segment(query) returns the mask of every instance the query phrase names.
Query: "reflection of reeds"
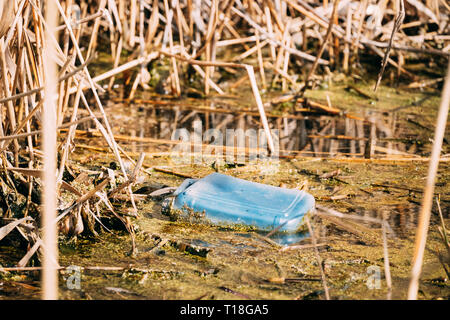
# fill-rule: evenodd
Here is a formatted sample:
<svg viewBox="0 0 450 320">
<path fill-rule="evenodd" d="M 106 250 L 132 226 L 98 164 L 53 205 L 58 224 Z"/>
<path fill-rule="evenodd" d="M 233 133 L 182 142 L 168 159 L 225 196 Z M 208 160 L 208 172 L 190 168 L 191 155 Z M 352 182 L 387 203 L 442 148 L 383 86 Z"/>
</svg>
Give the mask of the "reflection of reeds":
<svg viewBox="0 0 450 320">
<path fill-rule="evenodd" d="M 320 270 L 323 288 L 324 288 L 324 292 L 326 300 L 330 300 L 330 297 L 324 269 L 323 262 L 320 256 L 317 246 L 317 241 L 312 227 L 308 217 L 305 216 L 304 218 L 311 236 L 312 245 L 314 246 L 317 262 Z"/>
</svg>

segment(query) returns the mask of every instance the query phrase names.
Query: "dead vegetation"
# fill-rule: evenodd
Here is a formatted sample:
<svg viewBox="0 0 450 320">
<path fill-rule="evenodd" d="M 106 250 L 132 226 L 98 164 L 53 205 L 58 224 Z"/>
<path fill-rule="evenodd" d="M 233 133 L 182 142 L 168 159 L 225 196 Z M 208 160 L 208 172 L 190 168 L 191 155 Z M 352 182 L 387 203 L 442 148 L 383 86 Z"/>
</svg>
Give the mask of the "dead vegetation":
<svg viewBox="0 0 450 320">
<path fill-rule="evenodd" d="M 42 237 L 39 230 L 44 156 L 42 147 L 44 90 L 47 75 L 44 70 L 44 60 L 50 59 L 57 64 L 58 71 L 55 101 L 57 142 L 56 184 L 58 229 L 62 234 L 72 237 L 82 234 L 96 235 L 100 229 L 109 230 L 105 221 L 118 220 L 130 234 L 135 252 L 135 233 L 131 218 L 139 217 L 132 188 L 139 173 L 151 174 L 143 165 L 144 154 L 130 156 L 116 141 L 129 138 L 114 134 L 104 104 L 103 96 L 119 86 L 125 93 L 122 101 L 135 101 L 137 91 L 155 91 L 154 61 L 167 61 L 170 74 L 159 82 L 165 93 L 174 98 L 185 97 L 193 85 L 207 96 L 215 95 L 224 96 L 245 83 L 253 94 L 254 109 L 236 111 L 259 117 L 258 125 L 267 132 L 269 153 L 275 150 L 268 119 L 300 118 L 312 113 L 363 121 L 370 126 L 370 121 L 343 112 L 338 108 L 305 98 L 303 94 L 319 85 L 324 76 L 336 72 L 358 75 L 368 56 L 374 61 L 380 61 L 381 67 L 376 87 L 380 82 L 387 66 L 391 75 L 408 83 L 411 88 L 440 84 L 445 78 L 430 79 L 408 69 L 408 62 L 423 59 L 429 67 L 445 65 L 450 56 L 450 7 L 445 0 L 354 1 L 344 0 L 334 2 L 293 0 L 205 0 L 132 0 L 66 1 L 50 0 L 58 9 L 58 36 L 48 41 L 45 35 L 48 27 L 45 20 L 44 0 L 0 0 L 0 208 L 0 241 L 16 229 L 28 244 L 27 254 L 17 263 L 17 267 L 25 267 L 35 253 L 42 254 Z M 82 134 L 76 127 L 87 122 L 95 124 L 97 130 L 87 133 L 91 137 L 97 135 L 104 139 L 118 166 L 114 168 L 103 166 L 90 171 L 70 160 L 76 147 L 75 138 Z M 340 161 L 374 161 L 369 139 L 330 135 L 331 139 L 347 139 L 358 143 L 359 159 L 352 157 Z M 290 111 L 277 114 L 262 101 L 261 92 L 285 92 L 281 98 L 271 100 L 270 107 L 276 107 L 288 102 L 294 107 Z M 355 229 L 337 217 L 327 217 L 348 231 Z M 130 209 L 116 208 L 117 198 L 129 201 Z M 377 96 L 354 88 L 348 88 L 369 99 Z M 108 67 L 95 72 L 100 55 Z M 221 85 L 221 75 L 227 73 L 233 80 Z M 286 151 L 281 157 L 295 158 L 298 153 Z M 326 297 L 328 293 L 324 274 L 321 269 Z M 410 161 L 406 154 L 402 154 L 398 161 Z M 193 74 L 194 84 L 189 80 L 188 74 Z M 159 144 L 168 144 L 167 140 L 155 142 Z M 441 233 L 446 238 L 445 225 Z M 387 257 L 387 243 L 383 242 Z M 44 46 L 50 54 L 44 55 Z"/>
</svg>

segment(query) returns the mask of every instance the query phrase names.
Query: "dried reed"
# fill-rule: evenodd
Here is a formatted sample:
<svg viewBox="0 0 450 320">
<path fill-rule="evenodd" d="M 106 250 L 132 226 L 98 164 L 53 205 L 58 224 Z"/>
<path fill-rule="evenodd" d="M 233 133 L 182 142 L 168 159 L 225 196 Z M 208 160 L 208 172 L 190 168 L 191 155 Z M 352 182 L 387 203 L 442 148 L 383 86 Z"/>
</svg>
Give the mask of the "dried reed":
<svg viewBox="0 0 450 320">
<path fill-rule="evenodd" d="M 438 168 L 441 151 L 450 104 L 450 62 L 448 63 L 446 79 L 442 93 L 440 108 L 437 119 L 432 152 L 430 159 L 427 179 L 425 187 L 416 235 L 416 238 L 414 252 L 412 263 L 411 276 L 408 293 L 408 300 L 416 300 L 419 286 L 419 281 L 421 273 L 430 219 L 432 202 L 434 193 L 435 181 Z"/>
</svg>

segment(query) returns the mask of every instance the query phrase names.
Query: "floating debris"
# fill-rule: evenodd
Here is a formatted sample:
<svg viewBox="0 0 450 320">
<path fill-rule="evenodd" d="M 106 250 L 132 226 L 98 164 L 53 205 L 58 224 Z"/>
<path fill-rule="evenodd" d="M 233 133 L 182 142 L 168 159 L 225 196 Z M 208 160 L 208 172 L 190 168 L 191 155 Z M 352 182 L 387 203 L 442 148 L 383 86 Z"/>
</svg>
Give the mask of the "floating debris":
<svg viewBox="0 0 450 320">
<path fill-rule="evenodd" d="M 256 228 L 262 230 L 272 230 L 276 228 L 280 231 L 296 232 L 302 224 L 304 215 L 314 208 L 315 201 L 313 197 L 304 191 L 276 187 L 248 181 L 217 173 L 213 173 L 201 179 L 186 179 L 175 192 L 173 200 L 165 202 L 166 206 L 171 205 L 171 209 L 166 207 L 165 211 L 173 215 L 185 216 L 198 218 L 219 225 L 242 225 Z"/>
</svg>

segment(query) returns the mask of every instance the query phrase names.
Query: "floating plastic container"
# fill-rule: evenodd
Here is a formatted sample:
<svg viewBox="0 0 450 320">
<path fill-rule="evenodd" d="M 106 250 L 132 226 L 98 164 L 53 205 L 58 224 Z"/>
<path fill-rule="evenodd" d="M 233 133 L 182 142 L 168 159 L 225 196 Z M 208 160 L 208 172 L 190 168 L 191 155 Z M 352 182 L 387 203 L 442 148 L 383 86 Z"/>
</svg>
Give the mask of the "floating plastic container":
<svg viewBox="0 0 450 320">
<path fill-rule="evenodd" d="M 174 193 L 174 197 L 171 201 L 171 210 L 179 210 L 189 216 L 197 216 L 205 219 L 213 224 L 222 225 L 240 225 L 253 226 L 260 230 L 272 230 L 283 225 L 278 231 L 296 232 L 302 224 L 304 215 L 315 207 L 314 197 L 304 191 L 276 187 L 244 180 L 217 173 L 213 173 L 201 179 L 186 179 Z"/>
</svg>

